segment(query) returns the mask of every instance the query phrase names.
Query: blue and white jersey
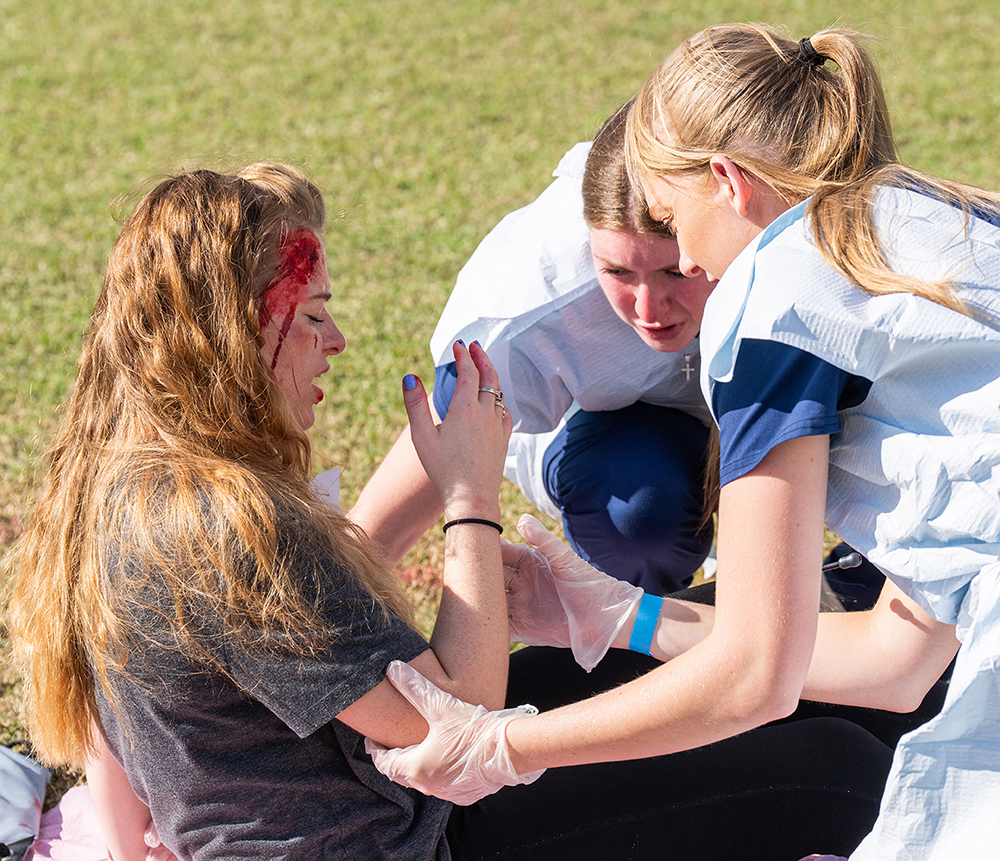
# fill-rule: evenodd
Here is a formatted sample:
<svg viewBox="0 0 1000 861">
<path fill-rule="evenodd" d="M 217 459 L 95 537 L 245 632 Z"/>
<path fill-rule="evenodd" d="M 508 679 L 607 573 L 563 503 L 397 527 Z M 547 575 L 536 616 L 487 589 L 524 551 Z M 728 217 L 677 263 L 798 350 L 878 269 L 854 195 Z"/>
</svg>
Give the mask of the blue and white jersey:
<svg viewBox="0 0 1000 861">
<path fill-rule="evenodd" d="M 735 260 L 707 302 L 701 337 L 703 389 L 722 426 L 723 472 L 731 480 L 752 468 L 767 451 L 755 423 L 790 428 L 785 437 L 829 432 L 831 444 L 826 516 L 828 526 L 869 558 L 935 618 L 955 625 L 962 642 L 945 706 L 937 717 L 900 741 L 875 829 L 852 856 L 852 861 L 993 857 L 1000 842 L 1000 543 L 1000 226 L 975 216 L 966 221 L 959 210 L 917 191 L 884 187 L 876 196 L 876 222 L 889 265 L 896 271 L 928 280 L 944 279 L 956 283 L 973 316 L 968 317 L 907 293 L 871 296 L 853 285 L 824 259 L 814 240 L 805 202 L 777 219 Z M 759 351 L 769 344 L 781 355 L 774 365 L 802 397 L 789 399 L 765 369 L 739 358 Z"/>
<path fill-rule="evenodd" d="M 939 620 L 955 623 L 970 578 L 1000 555 L 1000 229 L 980 219 L 970 219 L 967 240 L 961 212 L 926 195 L 898 189 L 882 189 L 877 198 L 877 221 L 894 270 L 926 278 L 950 278 L 961 283 L 961 296 L 974 315 L 967 317 L 906 292 L 874 297 L 857 288 L 825 261 L 814 242 L 805 202 L 773 222 L 733 263 L 707 302 L 702 332 L 703 386 L 710 403 L 716 386 L 734 383 L 733 373 L 743 341 L 769 341 L 801 350 L 846 373 L 849 380 L 871 383 L 860 402 L 838 411 L 840 428 L 832 433 L 826 523 L 848 543 L 866 555 Z"/>
</svg>

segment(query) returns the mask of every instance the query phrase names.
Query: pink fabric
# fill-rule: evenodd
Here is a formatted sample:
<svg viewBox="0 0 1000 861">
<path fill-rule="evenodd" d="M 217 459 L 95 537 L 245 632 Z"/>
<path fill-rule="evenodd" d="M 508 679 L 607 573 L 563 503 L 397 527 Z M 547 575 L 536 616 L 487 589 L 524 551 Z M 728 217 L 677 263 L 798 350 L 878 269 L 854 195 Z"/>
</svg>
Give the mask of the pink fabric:
<svg viewBox="0 0 1000 861">
<path fill-rule="evenodd" d="M 848 861 L 848 859 L 842 856 L 824 855 L 814 854 L 799 860 L 802 861 Z"/>
<path fill-rule="evenodd" d="M 39 835 L 25 857 L 25 861 L 111 861 L 91 800 L 89 790 L 85 785 L 70 789 L 55 807 L 42 815 Z"/>
</svg>

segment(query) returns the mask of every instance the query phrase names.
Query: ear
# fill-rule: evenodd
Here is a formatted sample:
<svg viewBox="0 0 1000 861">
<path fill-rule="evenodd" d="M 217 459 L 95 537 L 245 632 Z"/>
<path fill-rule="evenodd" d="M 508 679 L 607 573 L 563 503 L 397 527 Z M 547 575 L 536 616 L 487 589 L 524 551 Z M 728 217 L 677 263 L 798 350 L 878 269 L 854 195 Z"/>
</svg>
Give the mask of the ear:
<svg viewBox="0 0 1000 861">
<path fill-rule="evenodd" d="M 710 169 L 716 192 L 741 218 L 749 218 L 750 203 L 755 191 L 747 175 L 733 162 L 725 156 L 719 155 L 712 157 L 710 161 Z"/>
</svg>

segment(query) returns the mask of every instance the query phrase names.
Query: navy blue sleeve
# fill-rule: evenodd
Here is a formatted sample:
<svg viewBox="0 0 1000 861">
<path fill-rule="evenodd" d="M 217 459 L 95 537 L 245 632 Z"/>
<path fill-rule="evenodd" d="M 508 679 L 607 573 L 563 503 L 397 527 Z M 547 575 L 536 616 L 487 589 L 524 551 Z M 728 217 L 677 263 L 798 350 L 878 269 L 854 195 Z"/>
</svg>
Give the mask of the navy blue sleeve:
<svg viewBox="0 0 1000 861">
<path fill-rule="evenodd" d="M 457 371 L 455 361 L 435 368 L 435 381 L 432 394 L 433 403 L 439 417 L 442 421 L 446 416 L 453 398 L 457 382 Z"/>
<path fill-rule="evenodd" d="M 871 381 L 840 369 L 800 349 L 771 341 L 747 339 L 742 341 L 730 381 L 716 383 L 712 392 L 712 406 L 719 425 L 721 484 L 725 484 L 748 473 L 758 465 L 772 448 L 787 440 L 805 436 L 832 434 L 840 430 L 839 411 L 863 402 L 871 386 Z"/>
</svg>

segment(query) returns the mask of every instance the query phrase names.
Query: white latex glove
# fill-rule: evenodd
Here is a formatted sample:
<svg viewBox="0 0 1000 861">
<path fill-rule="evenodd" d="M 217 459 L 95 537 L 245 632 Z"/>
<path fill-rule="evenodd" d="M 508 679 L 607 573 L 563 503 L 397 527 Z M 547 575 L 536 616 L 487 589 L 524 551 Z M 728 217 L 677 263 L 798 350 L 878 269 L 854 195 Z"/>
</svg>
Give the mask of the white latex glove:
<svg viewBox="0 0 1000 861">
<path fill-rule="evenodd" d="M 526 543 L 511 544 L 501 540 L 501 550 L 507 600 L 510 640 L 528 645 L 570 648 L 569 620 L 563 608 L 548 559 L 538 550 Z"/>
<path fill-rule="evenodd" d="M 511 633 L 522 642 L 532 645 L 570 646 L 578 664 L 589 672 L 598 664 L 644 594 L 641 588 L 605 574 L 581 559 L 565 544 L 549 532 L 537 518 L 524 513 L 518 521 L 517 530 L 547 561 L 548 567 L 540 563 L 536 555 L 515 554 L 513 544 L 503 549 Z"/>
<path fill-rule="evenodd" d="M 510 761 L 505 734 L 506 725 L 513 719 L 537 714 L 537 709 L 529 705 L 491 712 L 482 706 L 472 706 L 441 690 L 406 663 L 393 660 L 385 673 L 390 681 L 426 720 L 431 730 L 421 743 L 405 748 L 387 749 L 366 737 L 365 745 L 379 771 L 396 782 L 459 805 L 469 805 L 506 786 L 533 783 L 545 769 L 522 775 L 516 774 Z"/>
<path fill-rule="evenodd" d="M 160 842 L 158 831 L 151 821 L 144 832 L 144 841 L 148 849 L 145 857 L 145 861 L 178 861 L 175 855 Z"/>
</svg>

